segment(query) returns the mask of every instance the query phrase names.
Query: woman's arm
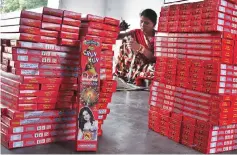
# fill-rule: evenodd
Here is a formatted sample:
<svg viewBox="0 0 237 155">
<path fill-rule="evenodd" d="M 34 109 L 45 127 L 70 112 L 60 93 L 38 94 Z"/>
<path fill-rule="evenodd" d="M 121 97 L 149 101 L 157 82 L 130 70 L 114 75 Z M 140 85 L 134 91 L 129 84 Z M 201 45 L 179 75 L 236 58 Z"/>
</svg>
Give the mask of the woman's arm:
<svg viewBox="0 0 237 155">
<path fill-rule="evenodd" d="M 141 46 L 141 50 L 139 52 L 143 54 L 150 62 L 155 63 L 156 61 L 156 59 L 153 53 L 153 52 L 148 49 L 147 50 L 144 46 L 140 45 Z"/>
</svg>

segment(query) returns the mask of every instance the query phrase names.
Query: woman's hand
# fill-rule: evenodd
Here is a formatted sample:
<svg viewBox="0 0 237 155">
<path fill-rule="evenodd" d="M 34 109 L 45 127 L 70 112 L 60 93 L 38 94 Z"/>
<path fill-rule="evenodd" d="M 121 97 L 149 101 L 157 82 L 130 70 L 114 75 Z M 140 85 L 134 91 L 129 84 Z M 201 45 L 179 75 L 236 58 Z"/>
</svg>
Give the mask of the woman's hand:
<svg viewBox="0 0 237 155">
<path fill-rule="evenodd" d="M 139 49 L 140 51 L 141 45 L 136 42 L 137 41 L 131 40 L 129 41 L 128 41 L 127 45 L 129 49 L 135 52 L 137 52 Z"/>
</svg>

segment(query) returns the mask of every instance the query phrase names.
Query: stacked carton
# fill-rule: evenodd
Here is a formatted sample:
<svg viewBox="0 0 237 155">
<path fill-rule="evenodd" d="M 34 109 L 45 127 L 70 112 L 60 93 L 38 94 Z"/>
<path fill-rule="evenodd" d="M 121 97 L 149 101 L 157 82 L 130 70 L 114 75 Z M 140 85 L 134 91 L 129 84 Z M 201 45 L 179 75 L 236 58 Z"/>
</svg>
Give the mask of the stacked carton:
<svg viewBox="0 0 237 155">
<path fill-rule="evenodd" d="M 23 147 L 54 142 L 57 141 L 74 140 L 76 133 L 76 111 L 70 110 L 76 102 L 76 93 L 78 89 L 78 82 L 79 60 L 78 47 L 70 47 L 57 45 L 62 23 L 63 11 L 49 8 L 44 8 L 42 14 L 25 11 L 3 15 L 1 22 L 1 53 L 2 57 L 1 68 L 1 104 L 8 107 L 2 109 L 2 113 L 1 122 L 3 127 L 1 131 L 2 138 L 1 140 L 4 145 L 9 148 Z M 56 109 L 69 109 L 65 111 Z"/>
<path fill-rule="evenodd" d="M 104 32 L 104 35 L 102 39 L 101 63 L 100 76 L 101 82 L 100 97 L 100 101 L 99 106 L 100 112 L 99 119 L 104 120 L 106 119 L 108 114 L 109 114 L 110 110 L 107 105 L 111 102 L 112 98 L 112 94 L 116 91 L 117 84 L 116 86 L 116 81 L 114 81 L 112 76 L 113 66 L 113 59 L 114 53 L 112 48 L 115 43 L 119 33 L 119 25 L 120 21 L 109 17 L 105 17 L 104 20 L 103 28 Z M 100 137 L 101 136 L 103 132 L 102 133 L 101 125 L 98 133 Z"/>
<path fill-rule="evenodd" d="M 149 123 L 150 128 L 166 136 L 175 135 L 174 140 L 204 153 L 214 153 L 227 151 L 237 149 L 236 141 L 237 139 L 235 131 L 237 111 L 236 100 L 237 93 L 236 84 L 236 26 L 236 5 L 230 1 L 220 0 L 205 0 L 204 2 L 180 4 L 163 7 L 161 13 L 160 21 L 155 39 L 155 55 L 157 58 L 157 62 L 155 66 L 154 80 L 151 86 L 151 91 L 149 103 L 150 105 L 150 112 L 156 116 L 149 119 L 150 123 L 155 118 L 162 121 L 157 121 L 155 126 Z M 180 120 L 182 127 L 176 127 L 176 131 L 169 135 L 168 126 L 171 122 L 172 113 L 182 115 Z M 162 123 L 163 114 L 163 110 L 168 111 L 165 119 Z M 225 136 L 224 130 L 231 128 Z M 217 135 L 211 135 L 214 130 Z"/>
</svg>

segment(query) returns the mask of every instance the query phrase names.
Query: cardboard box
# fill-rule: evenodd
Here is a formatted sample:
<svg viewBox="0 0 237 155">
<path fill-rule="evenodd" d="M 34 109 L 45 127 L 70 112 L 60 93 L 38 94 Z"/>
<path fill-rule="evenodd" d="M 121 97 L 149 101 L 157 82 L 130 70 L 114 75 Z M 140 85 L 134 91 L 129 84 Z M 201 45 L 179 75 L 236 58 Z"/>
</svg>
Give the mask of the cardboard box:
<svg viewBox="0 0 237 155">
<path fill-rule="evenodd" d="M 59 42 L 60 45 L 68 46 L 77 47 L 80 45 L 80 41 L 78 40 L 66 39 L 62 38 L 64 39 L 60 39 Z"/>
<path fill-rule="evenodd" d="M 93 22 L 85 22 L 81 23 L 81 26 L 79 27 L 85 28 L 89 28 L 102 30 L 106 27 L 105 26 L 103 23 Z"/>
<path fill-rule="evenodd" d="M 4 77 L 1 77 L 1 83 L 6 84 L 4 85 L 8 85 L 19 90 L 39 90 L 40 87 L 39 84 L 22 84 L 18 82 L 12 80 Z"/>
<path fill-rule="evenodd" d="M 63 17 L 63 10 L 46 7 L 43 7 L 43 14 L 46 15 L 50 15 L 59 17 Z"/>
<path fill-rule="evenodd" d="M 80 27 L 81 23 L 81 21 L 80 20 L 76 20 L 71 18 L 68 18 L 64 17 L 63 20 L 62 24 L 63 22 L 63 24 L 77 27 Z"/>
<path fill-rule="evenodd" d="M 69 18 L 77 20 L 81 20 L 81 13 L 74 12 L 65 10 L 63 12 L 63 17 Z"/>
<path fill-rule="evenodd" d="M 6 135 L 11 134 L 15 134 L 31 132 L 37 132 L 49 130 L 57 130 L 61 129 L 76 128 L 76 122 L 73 122 L 65 124 L 51 124 L 31 125 L 18 126 L 16 127 L 9 126 L 1 122 L 1 132 L 5 133 Z"/>
<path fill-rule="evenodd" d="M 3 140 L 1 141 L 4 146 L 9 149 L 15 148 L 19 148 L 24 147 L 33 146 L 43 144 L 48 144 L 48 143 L 64 141 L 73 140 L 75 139 L 75 134 L 70 134 L 72 135 L 61 136 L 57 136 L 45 138 L 37 138 L 29 140 L 21 141 L 11 142 L 7 142 Z M 3 134 L 0 135 L 4 136 Z"/>
<path fill-rule="evenodd" d="M 40 36 L 31 34 L 23 33 L 1 33 L 1 34 L 0 38 L 3 39 L 15 40 L 26 41 L 35 42 L 39 42 L 40 40 Z"/>
<path fill-rule="evenodd" d="M 120 30 L 118 26 L 116 27 L 117 26 L 113 26 L 105 24 L 104 26 L 104 30 L 109 31 L 115 32 L 119 33 Z"/>
<path fill-rule="evenodd" d="M 76 129 L 74 128 L 68 128 L 70 129 L 58 130 L 51 130 L 39 132 L 32 132 L 17 134 L 12 134 L 4 135 L 3 138 L 5 141 L 10 142 L 20 141 L 24 141 L 37 138 L 43 138 L 57 136 L 64 136 L 74 134 L 76 133 Z"/>
<path fill-rule="evenodd" d="M 79 33 L 79 29 L 80 31 L 79 27 L 71 26 L 62 24 L 61 29 L 61 31 L 73 33 Z"/>
<path fill-rule="evenodd" d="M 79 50 L 76 48 L 69 47 L 63 46 L 51 45 L 43 43 L 34 43 L 30 42 L 18 41 L 11 41 L 11 46 L 14 47 L 24 48 L 31 49 L 43 50 L 56 51 L 67 52 L 74 51 L 74 52 Z"/>
<path fill-rule="evenodd" d="M 89 21 L 102 23 L 104 22 L 104 18 L 99 16 L 88 14 L 83 14 L 81 20 L 82 18 L 83 23 L 84 21 L 87 22 Z"/>
<path fill-rule="evenodd" d="M 42 36 L 41 35 L 40 40 L 39 42 L 51 44 L 57 44 L 58 43 L 58 39 L 56 38 L 44 36 Z"/>
<path fill-rule="evenodd" d="M 62 30 L 60 33 L 60 38 L 67 39 L 78 40 L 79 38 L 79 34 L 75 33 L 63 32 Z"/>
<path fill-rule="evenodd" d="M 10 92 L 8 93 L 15 94 L 16 96 L 23 97 L 36 97 L 38 92 L 38 90 L 20 90 L 13 87 L 9 86 L 5 84 L 0 83 L 1 89 L 2 90 L 6 91 L 4 92 Z"/>
<path fill-rule="evenodd" d="M 104 18 L 104 23 L 107 24 L 117 26 L 119 26 L 120 22 L 119 20 L 113 18 L 107 17 Z"/>
<path fill-rule="evenodd" d="M 98 38 L 87 36 L 86 37 L 82 37 L 81 42 L 82 42 L 81 47 L 81 62 L 80 60 L 82 70 L 81 75 L 82 75 L 80 79 L 79 78 L 80 84 L 80 89 L 79 87 L 80 97 L 80 102 L 78 110 L 79 116 L 80 117 L 86 111 L 89 113 L 91 113 L 91 117 L 94 117 L 93 129 L 95 130 L 88 132 L 81 132 L 84 131 L 83 126 L 79 125 L 77 135 L 77 139 L 76 150 L 79 151 L 96 151 L 97 149 L 98 123 L 99 125 L 98 114 L 98 101 L 99 97 L 100 79 L 99 80 L 100 75 L 99 70 L 100 72 L 100 58 L 101 44 L 101 40 Z M 82 124 L 85 120 L 81 119 L 79 120 L 79 124 Z M 93 51 L 87 50 L 93 47 Z"/>
<path fill-rule="evenodd" d="M 15 18 L 13 19 L 8 19 L 4 20 L 4 22 L 1 21 L 0 26 L 2 27 L 16 25 L 22 25 L 34 27 L 40 28 L 41 26 L 41 20 L 32 19 L 24 18 Z"/>
<path fill-rule="evenodd" d="M 5 13 L 1 15 L 1 20 L 16 18 L 26 18 L 40 20 L 42 19 L 42 14 L 34 12 L 24 10 L 20 10 L 22 11 L 7 13 Z"/>
<path fill-rule="evenodd" d="M 2 116 L 2 122 L 9 126 L 14 127 L 25 125 L 29 125 L 44 124 L 47 122 L 48 123 L 56 124 L 59 123 L 70 123 L 77 120 L 76 117 L 69 117 L 53 118 L 39 118 L 23 119 L 11 119 L 5 116 Z"/>
<path fill-rule="evenodd" d="M 80 37 L 87 36 L 85 35 L 90 35 L 95 36 L 104 37 L 104 35 L 105 35 L 103 30 L 94 29 L 87 27 L 89 28 L 81 28 L 80 31 Z"/>
<path fill-rule="evenodd" d="M 1 27 L 1 28 L 0 32 L 3 33 L 8 33 L 6 32 L 10 33 L 8 32 L 15 33 L 24 33 L 33 34 L 37 34 L 37 36 L 40 32 L 40 29 L 36 27 L 32 27 L 23 25 L 16 25 L 18 26 L 13 26 Z"/>
<path fill-rule="evenodd" d="M 42 22 L 42 24 L 41 28 L 46 30 L 59 31 L 61 30 L 61 25 L 60 24 L 56 24 L 52 23 Z"/>
<path fill-rule="evenodd" d="M 56 31 L 48 30 L 40 29 L 40 33 L 37 34 L 40 34 L 42 36 L 46 36 L 56 38 L 58 38 L 58 32 Z M 64 27 L 63 25 L 62 27 Z"/>
<path fill-rule="evenodd" d="M 43 15 L 43 17 L 42 22 L 53 23 L 58 24 L 62 24 L 62 19 L 63 18 L 49 15 Z"/>
<path fill-rule="evenodd" d="M 79 52 L 73 51 L 67 52 L 63 52 L 47 51 L 43 51 L 27 49 L 11 47 L 4 47 L 4 51 L 7 53 L 16 54 L 28 55 L 41 56 L 58 57 L 66 58 L 68 59 L 77 60 L 79 59 L 79 55 L 76 54 Z"/>
</svg>

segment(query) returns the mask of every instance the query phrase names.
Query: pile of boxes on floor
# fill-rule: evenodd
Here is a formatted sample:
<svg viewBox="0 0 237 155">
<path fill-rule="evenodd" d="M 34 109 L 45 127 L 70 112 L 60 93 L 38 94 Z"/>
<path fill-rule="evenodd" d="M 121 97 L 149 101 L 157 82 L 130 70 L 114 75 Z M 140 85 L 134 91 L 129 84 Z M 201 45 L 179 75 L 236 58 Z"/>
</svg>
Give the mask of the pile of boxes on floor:
<svg viewBox="0 0 237 155">
<path fill-rule="evenodd" d="M 203 153 L 218 153 L 237 149 L 237 106 L 236 102 L 237 94 L 236 78 L 237 69 L 236 52 L 237 46 L 236 37 L 237 31 L 236 27 L 237 21 L 236 11 L 237 5 L 225 0 L 206 0 L 201 2 L 173 5 L 162 7 L 159 20 L 158 31 L 155 38 L 155 55 L 157 59 L 155 67 L 154 79 L 151 88 L 149 104 L 150 104 L 149 115 L 149 128 L 168 137 L 173 140 Z"/>
<path fill-rule="evenodd" d="M 81 94 L 81 79 L 83 79 L 83 71 L 102 72 L 101 77 L 97 73 L 98 79 L 98 96 L 96 101 L 96 105 L 99 115 L 95 119 L 100 121 L 96 129 L 97 135 L 102 135 L 102 131 L 101 126 L 110 110 L 107 106 L 111 100 L 113 91 L 115 93 L 116 83 L 112 79 L 112 62 L 107 60 L 113 58 L 112 44 L 114 44 L 118 30 L 119 21 L 111 18 L 104 18 L 91 15 L 87 15 L 85 19 L 80 13 L 44 7 L 41 14 L 29 11 L 23 11 L 5 14 L 2 15 L 0 26 L 1 26 L 1 84 L 1 143 L 8 148 L 15 148 L 50 143 L 57 141 L 75 140 L 79 130 L 79 103 L 82 99 Z M 104 35 L 106 31 L 102 31 L 103 36 L 106 44 L 99 44 L 99 52 L 96 59 L 90 58 L 90 65 L 85 67 L 85 60 L 81 58 L 83 53 L 92 57 L 93 51 L 93 40 L 96 39 L 100 40 L 101 35 L 92 29 L 96 37 L 90 36 L 94 34 L 85 33 L 84 23 L 90 23 L 90 18 L 95 19 L 100 18 L 102 25 L 113 32 L 108 31 L 108 35 Z M 93 67 L 95 61 L 105 65 L 94 70 Z M 82 44 L 86 41 L 90 42 L 88 49 L 84 50 Z M 116 26 L 107 26 L 103 23 L 113 24 L 114 22 Z M 101 52 L 103 46 L 105 50 Z"/>
</svg>

